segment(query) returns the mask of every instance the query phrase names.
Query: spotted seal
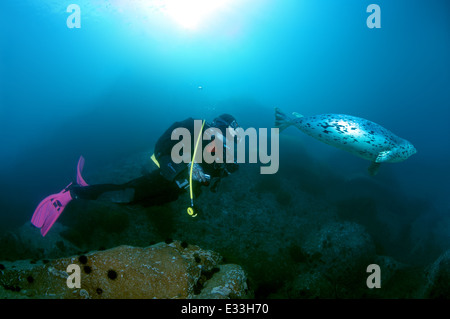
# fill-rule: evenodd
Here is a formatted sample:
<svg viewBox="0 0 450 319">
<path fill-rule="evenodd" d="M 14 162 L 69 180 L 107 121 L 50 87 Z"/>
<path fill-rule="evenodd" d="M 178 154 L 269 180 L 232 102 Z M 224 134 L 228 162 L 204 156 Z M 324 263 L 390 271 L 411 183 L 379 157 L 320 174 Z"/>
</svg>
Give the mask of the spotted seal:
<svg viewBox="0 0 450 319">
<path fill-rule="evenodd" d="M 408 141 L 397 136 L 385 128 L 375 123 L 365 119 L 353 116 L 341 114 L 326 114 L 311 116 L 303 116 L 294 112 L 295 118 L 289 117 L 276 107 L 275 112 L 275 126 L 279 128 L 280 132 L 292 125 L 294 125 L 303 132 L 325 143 L 344 150 L 372 162 L 368 169 L 371 176 L 377 174 L 380 164 L 386 162 L 392 163 L 404 161 L 412 155 L 416 153 L 415 147 Z"/>
</svg>

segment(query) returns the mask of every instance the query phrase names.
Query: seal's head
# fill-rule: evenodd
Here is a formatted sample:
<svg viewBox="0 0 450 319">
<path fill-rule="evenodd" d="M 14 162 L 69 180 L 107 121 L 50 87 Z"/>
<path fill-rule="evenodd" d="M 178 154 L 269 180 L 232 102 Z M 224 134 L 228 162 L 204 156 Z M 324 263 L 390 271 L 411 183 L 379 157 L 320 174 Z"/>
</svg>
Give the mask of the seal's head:
<svg viewBox="0 0 450 319">
<path fill-rule="evenodd" d="M 406 140 L 403 140 L 401 144 L 396 148 L 396 156 L 394 156 L 390 162 L 401 162 L 409 158 L 411 156 L 418 152 L 417 151 L 413 144 Z"/>
<path fill-rule="evenodd" d="M 405 140 L 406 144 L 405 147 L 406 153 L 407 155 L 405 159 L 408 158 L 413 155 L 417 153 L 417 151 L 415 147 L 410 142 Z"/>
</svg>

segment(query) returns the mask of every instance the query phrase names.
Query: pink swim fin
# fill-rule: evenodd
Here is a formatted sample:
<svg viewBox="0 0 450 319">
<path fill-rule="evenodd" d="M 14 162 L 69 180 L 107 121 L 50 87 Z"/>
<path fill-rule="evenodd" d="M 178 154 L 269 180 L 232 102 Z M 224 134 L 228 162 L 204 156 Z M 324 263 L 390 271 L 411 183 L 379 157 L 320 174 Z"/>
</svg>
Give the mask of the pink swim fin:
<svg viewBox="0 0 450 319">
<path fill-rule="evenodd" d="M 41 232 L 42 236 L 45 236 L 56 221 L 64 210 L 66 206 L 72 199 L 72 197 L 68 188 L 72 183 L 71 183 L 66 187 L 61 192 L 47 196 L 44 200 L 42 200 L 36 209 L 32 217 L 31 222 L 35 227 L 41 228 Z"/>
<path fill-rule="evenodd" d="M 80 156 L 77 167 L 77 184 L 84 187 L 85 186 L 89 186 L 85 181 L 82 176 L 82 171 L 84 166 L 85 160 L 83 156 Z"/>
<path fill-rule="evenodd" d="M 71 182 L 68 186 L 58 193 L 47 196 L 46 198 L 42 200 L 35 210 L 31 220 L 31 223 L 38 228 L 41 228 L 41 233 L 44 237 L 62 213 L 69 202 L 73 199 L 70 193 L 69 187 L 73 184 Z M 77 184 L 83 187 L 88 186 L 88 185 L 84 180 L 81 174 L 83 169 L 85 160 L 84 160 L 83 156 L 80 156 L 77 166 Z"/>
</svg>

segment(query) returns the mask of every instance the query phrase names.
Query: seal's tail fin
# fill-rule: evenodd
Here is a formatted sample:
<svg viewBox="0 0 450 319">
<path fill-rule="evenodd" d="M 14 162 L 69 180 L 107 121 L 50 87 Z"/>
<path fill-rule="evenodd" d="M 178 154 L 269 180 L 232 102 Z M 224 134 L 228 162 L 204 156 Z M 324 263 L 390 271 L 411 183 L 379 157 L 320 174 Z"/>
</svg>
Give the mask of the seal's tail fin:
<svg viewBox="0 0 450 319">
<path fill-rule="evenodd" d="M 280 132 L 281 132 L 288 127 L 292 125 L 294 125 L 293 119 L 288 117 L 285 113 L 282 112 L 279 108 L 275 108 L 275 127 L 278 128 L 279 128 Z"/>
</svg>

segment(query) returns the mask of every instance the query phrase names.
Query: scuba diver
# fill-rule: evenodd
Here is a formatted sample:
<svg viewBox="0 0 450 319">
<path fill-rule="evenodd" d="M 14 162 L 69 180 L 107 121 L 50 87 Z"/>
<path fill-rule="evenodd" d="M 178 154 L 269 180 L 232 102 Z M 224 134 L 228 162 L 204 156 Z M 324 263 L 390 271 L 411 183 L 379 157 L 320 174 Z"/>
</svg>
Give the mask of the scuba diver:
<svg viewBox="0 0 450 319">
<path fill-rule="evenodd" d="M 193 188 L 197 185 L 211 186 L 211 190 L 215 191 L 220 180 L 239 169 L 236 161 L 220 160 L 209 163 L 201 160 L 199 164 L 195 153 L 210 154 L 213 158 L 216 153 L 222 155 L 236 137 L 239 144 L 239 136 L 234 133 L 239 126 L 235 118 L 228 114 L 222 114 L 210 123 L 203 121 L 196 141 L 195 139 L 195 122 L 192 117 L 180 122 L 176 122 L 165 131 L 156 143 L 154 153 L 151 158 L 159 168 L 143 176 L 122 184 L 104 184 L 90 185 L 86 183 L 81 174 L 84 166 L 84 159 L 82 155 L 78 161 L 76 182 L 71 183 L 60 192 L 46 197 L 37 207 L 32 217 L 31 222 L 34 226 L 41 229 L 41 235 L 45 236 L 66 207 L 69 202 L 79 199 L 88 200 L 95 200 L 104 194 L 112 192 L 119 195 L 119 204 L 138 204 L 144 206 L 160 205 L 174 201 L 183 193 L 189 190 L 191 202 L 186 212 L 194 218 L 196 214 L 193 199 Z M 190 160 L 174 163 L 172 156 L 172 150 L 179 141 L 172 139 L 172 133 L 179 129 L 190 132 L 191 143 L 186 143 L 190 148 L 190 154 L 183 154 L 183 156 L 189 155 Z M 212 141 L 201 149 L 197 149 L 203 132 Z"/>
</svg>

